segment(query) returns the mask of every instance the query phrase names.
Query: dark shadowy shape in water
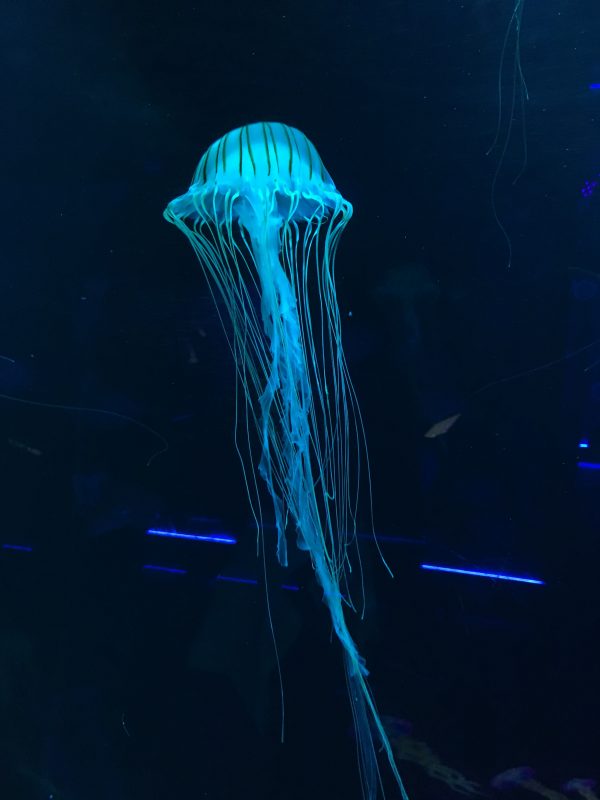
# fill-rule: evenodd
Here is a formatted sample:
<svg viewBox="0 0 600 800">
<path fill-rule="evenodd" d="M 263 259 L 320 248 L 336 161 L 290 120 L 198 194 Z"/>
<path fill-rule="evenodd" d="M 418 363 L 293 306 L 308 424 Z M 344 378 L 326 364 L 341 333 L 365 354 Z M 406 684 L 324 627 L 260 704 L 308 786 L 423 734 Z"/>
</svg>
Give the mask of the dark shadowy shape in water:
<svg viewBox="0 0 600 800">
<path fill-rule="evenodd" d="M 408 262 L 387 270 L 382 279 L 376 286 L 373 294 L 375 299 L 383 309 L 394 339 L 394 344 L 403 359 L 409 360 L 416 357 L 423 345 L 423 332 L 422 318 L 439 297 L 439 286 L 432 278 L 427 267 L 419 263 Z"/>
</svg>

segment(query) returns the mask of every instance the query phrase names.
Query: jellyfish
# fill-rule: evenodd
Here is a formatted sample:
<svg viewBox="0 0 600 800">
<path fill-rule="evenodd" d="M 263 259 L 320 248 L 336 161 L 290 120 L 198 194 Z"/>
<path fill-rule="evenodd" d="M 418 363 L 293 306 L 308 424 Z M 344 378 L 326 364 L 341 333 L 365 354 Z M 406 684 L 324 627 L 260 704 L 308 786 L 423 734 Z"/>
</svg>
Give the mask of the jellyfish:
<svg viewBox="0 0 600 800">
<path fill-rule="evenodd" d="M 566 800 L 565 795 L 549 788 L 536 779 L 535 771 L 531 767 L 525 766 L 521 766 L 508 769 L 494 776 L 490 782 L 491 787 L 499 790 L 508 789 L 517 786 L 540 795 L 548 800 Z"/>
<path fill-rule="evenodd" d="M 259 486 L 261 477 L 272 500 L 277 532 L 277 557 L 281 565 L 287 566 L 288 528 L 295 528 L 296 545 L 308 553 L 343 654 L 346 679 L 356 735 L 359 772 L 364 798 L 376 798 L 382 783 L 377 751 L 384 753 L 404 799 L 406 794 L 367 680 L 368 671 L 347 626 L 346 612 L 356 609 L 350 594 L 349 573 L 357 552 L 357 507 L 362 461 L 363 477 L 369 473 L 363 422 L 343 352 L 340 314 L 336 299 L 334 263 L 340 237 L 352 214 L 352 206 L 337 189 L 313 144 L 297 129 L 273 122 L 250 124 L 229 132 L 211 145 L 200 160 L 188 191 L 170 202 L 163 215 L 187 236 L 205 273 L 222 322 L 236 368 L 235 446 L 241 459 L 246 487 L 261 541 L 263 517 Z"/>
<path fill-rule="evenodd" d="M 492 181 L 491 192 L 491 203 L 494 220 L 505 241 L 507 249 L 507 268 L 511 268 L 513 251 L 511 238 L 498 210 L 496 192 L 498 183 L 511 142 L 515 120 L 519 111 L 521 118 L 522 152 L 522 167 L 512 181 L 513 186 L 519 181 L 527 168 L 528 156 L 527 134 L 525 108 L 529 95 L 522 65 L 521 54 L 521 41 L 522 19 L 525 0 L 514 0 L 514 5 L 502 46 L 498 76 L 498 112 L 496 133 L 493 142 L 486 152 L 487 157 L 499 147 L 499 153 Z M 504 108 L 503 83 L 505 64 L 512 36 L 514 49 L 513 49 L 510 79 L 512 84 L 506 109 Z"/>
<path fill-rule="evenodd" d="M 573 778 L 564 783 L 562 788 L 566 791 L 571 792 L 575 792 L 579 794 L 587 800 L 598 800 L 598 796 L 594 790 L 596 789 L 597 783 L 594 779 L 586 778 Z"/>
<path fill-rule="evenodd" d="M 467 795 L 485 795 L 478 783 L 468 779 L 457 770 L 443 763 L 425 741 L 414 739 L 410 721 L 389 716 L 383 716 L 382 720 L 391 738 L 393 748 L 398 759 L 413 762 L 422 767 L 431 778 L 444 782 L 452 791 Z"/>
</svg>

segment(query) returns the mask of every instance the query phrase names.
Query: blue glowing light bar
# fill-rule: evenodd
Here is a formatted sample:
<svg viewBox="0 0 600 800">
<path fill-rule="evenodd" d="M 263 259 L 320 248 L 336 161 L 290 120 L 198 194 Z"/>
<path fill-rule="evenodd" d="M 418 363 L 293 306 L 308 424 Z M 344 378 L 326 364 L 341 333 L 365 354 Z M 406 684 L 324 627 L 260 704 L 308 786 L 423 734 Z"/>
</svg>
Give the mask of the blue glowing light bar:
<svg viewBox="0 0 600 800">
<path fill-rule="evenodd" d="M 596 91 L 600 90 L 600 83 L 591 83 L 589 86 L 590 90 L 595 91 Z"/>
<path fill-rule="evenodd" d="M 147 535 L 152 535 L 166 537 L 197 541 L 210 542 L 220 544 L 236 544 L 237 540 L 229 534 L 219 533 L 215 533 L 195 534 L 151 528 L 146 531 Z"/>
<path fill-rule="evenodd" d="M 32 552 L 33 548 L 30 546 L 11 544 L 6 543 L 2 545 L 2 549 L 9 550 L 27 552 Z"/>
<path fill-rule="evenodd" d="M 475 570 L 462 569 L 444 566 L 427 564 L 420 564 L 421 568 L 427 570 L 458 574 L 500 580 L 510 581 L 538 585 L 545 585 L 544 581 L 538 579 L 522 577 L 498 573 Z"/>
<path fill-rule="evenodd" d="M 230 582 L 243 584 L 254 585 L 258 585 L 258 581 L 255 579 L 237 577 L 218 574 L 216 577 L 216 580 L 226 582 Z"/>
<path fill-rule="evenodd" d="M 258 581 L 255 579 L 226 575 L 219 574 L 215 577 L 217 581 L 243 584 L 250 585 L 258 585 Z M 280 588 L 289 591 L 299 591 L 300 587 L 296 585 L 286 584 L 280 584 Z"/>
<path fill-rule="evenodd" d="M 586 440 L 581 440 L 578 445 L 579 448 L 581 449 L 585 449 L 589 448 L 589 442 Z"/>
<path fill-rule="evenodd" d="M 600 470 L 600 462 L 596 462 L 578 461 L 577 464 L 578 468 L 585 469 L 596 470 Z"/>
<path fill-rule="evenodd" d="M 154 571 L 182 575 L 187 574 L 187 570 L 162 566 L 160 565 L 146 564 L 142 566 L 144 570 Z"/>
</svg>

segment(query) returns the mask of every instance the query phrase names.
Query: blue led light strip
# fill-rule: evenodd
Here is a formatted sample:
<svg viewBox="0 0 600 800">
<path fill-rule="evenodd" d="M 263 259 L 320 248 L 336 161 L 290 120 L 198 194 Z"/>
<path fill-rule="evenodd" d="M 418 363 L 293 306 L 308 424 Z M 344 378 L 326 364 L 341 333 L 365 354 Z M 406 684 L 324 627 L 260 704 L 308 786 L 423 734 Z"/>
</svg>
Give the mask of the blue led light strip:
<svg viewBox="0 0 600 800">
<path fill-rule="evenodd" d="M 502 580 L 539 585 L 545 585 L 544 581 L 538 579 L 521 577 L 499 573 L 488 572 L 476 570 L 461 569 L 437 565 L 425 564 L 420 564 L 421 568 L 427 570 L 481 577 L 498 580 Z"/>
<path fill-rule="evenodd" d="M 255 579 L 226 575 L 218 574 L 215 580 L 224 582 L 237 583 L 249 585 L 258 585 L 258 581 Z M 280 584 L 280 588 L 289 591 L 299 591 L 300 587 L 296 585 L 288 584 Z"/>
<path fill-rule="evenodd" d="M 185 533 L 152 528 L 146 531 L 147 535 L 151 535 L 189 540 L 211 542 L 221 544 L 236 544 L 237 540 L 232 536 L 228 534 L 214 533 L 199 534 Z"/>
<path fill-rule="evenodd" d="M 146 564 L 142 566 L 144 570 L 163 572 L 180 575 L 187 574 L 187 570 L 183 569 L 173 568 L 157 565 L 150 564 Z"/>
<path fill-rule="evenodd" d="M 11 544 L 6 543 L 2 545 L 2 549 L 26 552 L 32 552 L 33 548 L 30 546 Z"/>
<path fill-rule="evenodd" d="M 258 581 L 255 579 L 243 578 L 239 577 L 229 576 L 219 574 L 215 577 L 218 581 L 229 582 L 252 585 L 257 585 Z"/>
</svg>

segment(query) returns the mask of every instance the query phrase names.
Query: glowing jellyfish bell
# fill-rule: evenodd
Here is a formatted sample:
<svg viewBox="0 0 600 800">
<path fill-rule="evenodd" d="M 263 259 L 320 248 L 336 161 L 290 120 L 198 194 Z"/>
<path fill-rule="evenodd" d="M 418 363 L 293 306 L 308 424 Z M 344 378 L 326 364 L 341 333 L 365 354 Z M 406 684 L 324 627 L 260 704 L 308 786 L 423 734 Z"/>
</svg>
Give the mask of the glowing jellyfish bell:
<svg viewBox="0 0 600 800">
<path fill-rule="evenodd" d="M 250 429 L 256 427 L 261 452 L 258 469 L 273 500 L 278 534 L 277 556 L 282 566 L 287 564 L 286 527 L 295 526 L 298 547 L 308 551 L 338 638 L 341 643 L 358 744 L 360 774 L 365 798 L 376 798 L 381 781 L 375 750 L 384 750 L 402 795 L 406 797 L 390 746 L 366 682 L 367 670 L 346 625 L 344 605 L 353 608 L 347 584 L 351 548 L 356 546 L 356 518 L 360 456 L 365 453 L 362 422 L 342 350 L 341 326 L 334 285 L 334 259 L 340 236 L 352 213 L 352 205 L 340 195 L 312 143 L 300 131 L 279 123 L 256 123 L 233 130 L 211 145 L 198 164 L 189 191 L 169 203 L 164 216 L 184 232 L 194 248 L 215 297 L 219 297 L 230 319 L 223 321 L 242 391 L 237 393 L 236 441 L 259 534 L 262 526 L 257 474 L 252 456 Z"/>
</svg>

